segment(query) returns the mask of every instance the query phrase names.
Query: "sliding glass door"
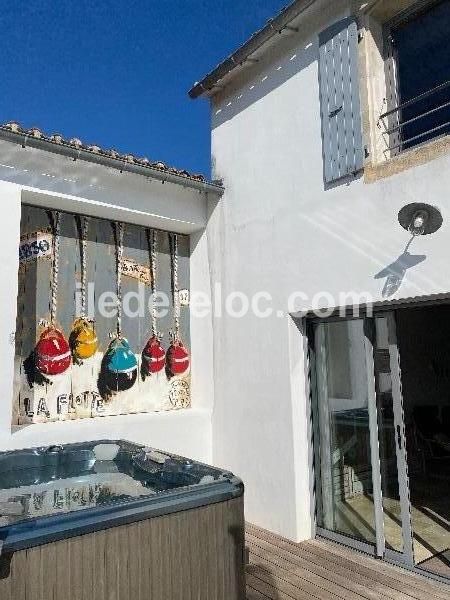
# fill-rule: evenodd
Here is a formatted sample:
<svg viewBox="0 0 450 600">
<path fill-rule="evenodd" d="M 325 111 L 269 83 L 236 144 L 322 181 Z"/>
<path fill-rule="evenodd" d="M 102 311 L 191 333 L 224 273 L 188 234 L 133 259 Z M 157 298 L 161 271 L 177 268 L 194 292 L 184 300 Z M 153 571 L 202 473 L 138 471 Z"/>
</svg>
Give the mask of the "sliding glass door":
<svg viewBox="0 0 450 600">
<path fill-rule="evenodd" d="M 350 537 L 360 542 L 376 546 L 376 491 L 374 495 L 374 477 L 371 433 L 374 423 L 371 408 L 374 404 L 374 390 L 372 370 L 371 343 L 362 319 L 318 323 L 315 327 L 314 336 L 316 382 L 316 400 L 314 407 L 316 466 L 317 524 L 322 530 Z"/>
<path fill-rule="evenodd" d="M 317 521 L 318 533 L 346 542 L 382 557 L 387 555 L 411 563 L 412 557 L 403 417 L 399 365 L 395 336 L 395 324 L 392 314 L 374 318 L 344 319 L 317 322 L 313 326 L 310 339 L 313 374 L 313 412 Z"/>
</svg>

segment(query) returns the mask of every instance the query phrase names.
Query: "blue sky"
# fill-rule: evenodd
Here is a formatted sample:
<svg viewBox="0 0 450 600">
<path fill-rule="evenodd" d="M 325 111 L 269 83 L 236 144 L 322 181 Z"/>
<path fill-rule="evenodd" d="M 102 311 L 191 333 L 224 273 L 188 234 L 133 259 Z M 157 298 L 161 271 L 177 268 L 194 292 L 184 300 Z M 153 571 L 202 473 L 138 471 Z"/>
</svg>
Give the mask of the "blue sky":
<svg viewBox="0 0 450 600">
<path fill-rule="evenodd" d="M 288 0 L 130 0 L 126 2 L 81 0 L 31 0 L 17 3 L 10 0 L 2 4 L 0 47 L 2 82 L 0 101 L 0 121 L 16 120 L 28 127 L 36 125 L 49 133 L 56 131 L 68 137 L 76 136 L 86 142 L 130 152 L 208 175 L 210 170 L 209 111 L 206 100 L 191 101 L 186 94 L 192 83 L 206 73 L 284 6 Z"/>
</svg>

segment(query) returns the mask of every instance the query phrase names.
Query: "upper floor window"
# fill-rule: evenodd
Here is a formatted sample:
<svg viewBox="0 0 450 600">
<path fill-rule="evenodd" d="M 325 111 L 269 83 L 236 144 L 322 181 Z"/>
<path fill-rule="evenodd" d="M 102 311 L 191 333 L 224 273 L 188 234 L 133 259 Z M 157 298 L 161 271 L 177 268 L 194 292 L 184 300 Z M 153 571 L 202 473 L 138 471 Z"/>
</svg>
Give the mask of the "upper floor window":
<svg viewBox="0 0 450 600">
<path fill-rule="evenodd" d="M 318 60 L 324 184 L 333 186 L 341 179 L 354 176 L 367 167 L 381 166 L 384 174 L 397 172 L 403 163 L 406 169 L 415 162 L 410 160 L 391 163 L 384 169 L 384 163 L 401 152 L 418 146 L 438 137 L 450 136 L 450 0 L 377 0 L 359 13 L 333 23 L 319 33 L 319 53 Z M 434 145 L 430 152 L 437 152 L 449 147 L 450 137 L 444 143 Z M 423 161 L 428 152 L 417 151 L 417 161 Z M 373 177 L 376 170 L 367 168 L 368 178 Z"/>
<path fill-rule="evenodd" d="M 391 156 L 434 138 L 450 133 L 450 0 L 441 0 L 428 3 L 416 3 L 416 10 L 391 21 L 385 28 L 387 106 L 380 119 L 386 138 L 388 149 Z M 417 11 L 417 5 L 421 5 L 421 10 Z"/>
</svg>

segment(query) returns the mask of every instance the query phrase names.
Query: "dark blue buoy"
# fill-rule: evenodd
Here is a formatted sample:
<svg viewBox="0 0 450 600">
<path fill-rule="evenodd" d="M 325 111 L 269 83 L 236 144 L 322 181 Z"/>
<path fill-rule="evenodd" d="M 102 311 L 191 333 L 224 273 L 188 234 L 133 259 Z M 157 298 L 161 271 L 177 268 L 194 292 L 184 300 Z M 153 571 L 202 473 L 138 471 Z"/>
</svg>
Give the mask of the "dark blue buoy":
<svg viewBox="0 0 450 600">
<path fill-rule="evenodd" d="M 138 367 L 136 356 L 132 351 L 126 338 L 117 338 L 112 341 L 109 346 L 104 358 L 104 374 L 106 387 L 113 392 L 125 391 L 131 388 L 134 384 L 137 378 Z"/>
</svg>

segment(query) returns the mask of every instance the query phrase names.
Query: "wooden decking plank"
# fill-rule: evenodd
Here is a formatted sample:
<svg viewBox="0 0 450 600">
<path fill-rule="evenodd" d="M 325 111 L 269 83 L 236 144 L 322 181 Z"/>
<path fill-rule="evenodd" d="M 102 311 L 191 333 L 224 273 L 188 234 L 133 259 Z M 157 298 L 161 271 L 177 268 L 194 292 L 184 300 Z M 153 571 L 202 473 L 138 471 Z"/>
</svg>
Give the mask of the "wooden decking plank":
<svg viewBox="0 0 450 600">
<path fill-rule="evenodd" d="M 345 596 L 346 600 L 385 600 L 387 597 L 368 588 L 360 583 L 342 575 L 332 572 L 323 567 L 280 549 L 274 548 L 268 543 L 249 536 L 247 539 L 247 543 L 250 550 L 251 556 L 256 556 L 269 561 L 283 568 L 304 579 L 306 578 L 310 581 L 329 590 L 337 595 Z"/>
<path fill-rule="evenodd" d="M 335 586 L 323 578 L 318 578 L 314 580 L 312 573 L 299 571 L 300 573 L 295 571 L 295 567 L 290 569 L 286 569 L 275 563 L 251 553 L 250 556 L 250 566 L 259 568 L 265 573 L 269 574 L 278 580 L 284 581 L 292 586 L 310 594 L 312 598 L 316 598 L 319 600 L 361 600 L 361 596 L 353 595 L 347 590 L 339 586 Z M 258 571 L 252 571 L 255 575 Z"/>
<path fill-rule="evenodd" d="M 369 600 L 385 600 L 391 596 L 385 596 L 382 592 L 375 590 L 371 587 L 373 583 L 370 579 L 362 577 L 355 578 L 351 572 L 347 572 L 343 569 L 336 571 L 330 570 L 327 564 L 323 561 L 319 561 L 313 556 L 300 556 L 289 551 L 277 547 L 265 541 L 247 534 L 248 546 L 252 547 L 252 551 L 257 552 L 252 546 L 254 541 L 255 547 L 266 549 L 268 551 L 294 565 L 297 565 L 346 589 L 357 594 L 362 598 Z"/>
<path fill-rule="evenodd" d="M 407 594 L 398 589 L 392 587 L 392 585 L 388 585 L 384 582 L 373 578 L 369 574 L 365 569 L 355 570 L 351 562 L 343 560 L 339 563 L 333 562 L 333 555 L 330 555 L 330 560 L 327 554 L 323 555 L 319 555 L 305 550 L 306 543 L 295 545 L 284 544 L 282 540 L 278 544 L 276 539 L 272 538 L 274 547 L 281 547 L 283 544 L 283 549 L 287 548 L 287 551 L 297 556 L 308 559 L 318 565 L 326 569 L 331 573 L 341 574 L 348 578 L 348 582 L 359 581 L 373 590 L 374 590 L 380 599 L 387 598 L 391 600 L 422 600 L 422 595 L 418 598 Z"/>
<path fill-rule="evenodd" d="M 257 590 L 254 589 L 247 585 L 246 590 L 246 600 L 270 600 L 269 596 L 263 594 Z"/>
<path fill-rule="evenodd" d="M 294 562 L 299 561 L 305 568 L 325 577 L 327 580 L 332 581 L 360 595 L 360 597 L 372 600 L 413 600 L 410 595 L 405 596 L 392 588 L 378 582 L 374 582 L 371 578 L 361 574 L 357 574 L 344 564 L 338 568 L 332 563 L 321 557 L 309 553 L 302 554 L 289 550 L 285 550 L 269 542 L 256 538 L 256 544 L 269 544 L 275 554 L 281 555 Z M 251 534 L 247 534 L 251 544 Z"/>
<path fill-rule="evenodd" d="M 328 550 L 328 541 L 319 542 L 315 540 L 297 544 L 266 531 L 249 525 L 248 532 L 268 541 L 281 548 L 303 557 L 308 556 L 319 564 L 337 572 L 349 571 L 349 575 L 359 579 L 362 577 L 368 580 L 373 589 L 383 593 L 394 600 L 423 600 L 425 593 L 427 598 L 430 596 L 439 600 L 449 600 L 449 592 L 444 592 L 445 588 L 432 585 L 436 582 L 428 582 L 418 575 L 403 571 L 385 563 L 378 562 L 370 557 L 366 557 L 361 554 L 351 552 L 351 556 L 355 555 L 359 562 L 335 550 L 341 547 L 336 544 L 332 551 Z M 381 566 L 383 572 L 375 570 Z"/>
<path fill-rule="evenodd" d="M 305 580 L 301 581 L 290 573 L 268 563 L 262 564 L 262 560 L 260 564 L 251 564 L 247 566 L 247 573 L 252 575 L 274 587 L 277 591 L 281 591 L 296 600 L 302 600 L 306 598 L 309 600 L 342 600 L 342 596 L 340 597 L 333 594 L 324 589 L 315 587 L 310 584 Z"/>
<path fill-rule="evenodd" d="M 311 595 L 293 588 L 294 595 L 291 593 L 286 593 L 281 584 L 269 578 L 261 578 L 261 575 L 256 576 L 251 573 L 247 572 L 247 581 L 249 586 L 253 589 L 257 590 L 271 600 L 311 600 Z"/>
<path fill-rule="evenodd" d="M 428 578 L 424 575 L 423 576 L 416 573 L 411 573 L 397 565 L 389 564 L 388 567 L 390 571 L 397 580 L 409 582 L 413 577 L 416 587 L 427 593 L 431 593 L 444 600 L 449 600 L 449 593 L 450 585 L 445 584 Z M 310 545 L 317 545 L 323 547 L 328 551 L 347 558 L 353 562 L 364 565 L 369 562 L 372 563 L 376 560 L 352 549 L 341 545 L 335 542 L 322 539 L 316 539 L 305 542 Z"/>
<path fill-rule="evenodd" d="M 318 539 L 306 541 L 299 544 L 250 524 L 246 524 L 249 532 L 253 532 L 258 537 L 262 536 L 265 538 L 272 537 L 275 542 L 283 542 L 283 548 L 287 544 L 293 547 L 295 553 L 300 548 L 306 551 L 317 554 L 319 547 L 327 553 L 331 552 L 338 557 L 338 565 L 341 558 L 345 558 L 352 563 L 356 563 L 368 569 L 376 574 L 379 574 L 379 567 L 380 563 L 372 557 L 346 547 L 336 542 L 323 539 Z M 431 594 L 440 599 L 445 600 L 449 600 L 449 586 L 416 573 L 410 573 L 406 570 L 398 566 L 386 563 L 382 563 L 385 571 L 393 576 L 396 581 L 401 581 L 408 585 L 412 585 L 426 593 Z M 328 560 L 333 560 L 333 557 L 328 557 Z"/>
</svg>

